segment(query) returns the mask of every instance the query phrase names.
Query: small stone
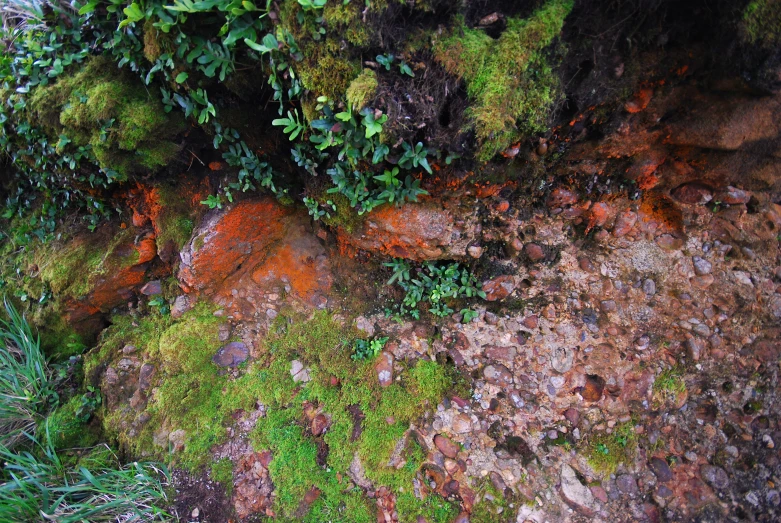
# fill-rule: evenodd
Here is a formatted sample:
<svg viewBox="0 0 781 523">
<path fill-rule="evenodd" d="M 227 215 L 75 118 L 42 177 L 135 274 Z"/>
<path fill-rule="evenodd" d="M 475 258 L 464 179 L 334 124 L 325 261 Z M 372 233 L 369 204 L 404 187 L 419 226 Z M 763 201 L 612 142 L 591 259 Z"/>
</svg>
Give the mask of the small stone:
<svg viewBox="0 0 781 523">
<path fill-rule="evenodd" d="M 692 258 L 694 270 L 696 275 L 700 276 L 708 274 L 712 271 L 712 264 L 708 261 L 703 258 L 698 256 L 695 256 Z"/>
<path fill-rule="evenodd" d="M 654 281 L 650 279 L 645 279 L 643 282 L 642 288 L 646 295 L 651 296 L 655 295 L 656 291 L 656 285 Z"/>
<path fill-rule="evenodd" d="M 389 352 L 383 351 L 379 356 L 375 367 L 380 385 L 384 388 L 389 386 L 393 381 L 393 357 Z"/>
<path fill-rule="evenodd" d="M 174 452 L 181 452 L 184 448 L 185 444 L 186 434 L 183 429 L 179 429 L 172 432 L 168 435 L 168 440 L 173 451 Z"/>
<path fill-rule="evenodd" d="M 484 319 L 487 324 L 492 325 L 497 325 L 498 321 L 498 316 L 490 311 L 486 311 L 484 315 Z"/>
<path fill-rule="evenodd" d="M 706 204 L 712 200 L 713 196 L 713 190 L 708 186 L 699 182 L 689 182 L 675 188 L 671 192 L 671 196 L 678 201 L 683 203 L 695 205 L 697 204 L 702 205 Z"/>
<path fill-rule="evenodd" d="M 562 374 L 567 372 L 572 368 L 574 359 L 574 353 L 572 349 L 565 347 L 558 347 L 551 352 L 551 365 L 554 370 Z"/>
<path fill-rule="evenodd" d="M 538 325 L 538 316 L 536 315 L 530 315 L 522 320 L 522 322 L 521 322 L 523 326 L 529 329 L 536 329 Z"/>
<path fill-rule="evenodd" d="M 692 360 L 696 362 L 704 355 L 705 351 L 705 347 L 703 341 L 696 338 L 691 338 L 686 341 L 685 345 L 687 349 L 687 353 Z"/>
<path fill-rule="evenodd" d="M 198 508 L 194 508 L 192 512 L 191 513 L 191 517 L 194 519 L 198 519 L 200 514 L 200 512 Z"/>
<path fill-rule="evenodd" d="M 696 276 L 690 279 L 690 282 L 692 286 L 699 289 L 704 290 L 708 288 L 712 285 L 715 280 L 714 276 L 711 274 L 704 274 L 706 275 Z"/>
<path fill-rule="evenodd" d="M 586 401 L 598 401 L 601 399 L 605 385 L 605 380 L 597 375 L 587 375 L 586 383 L 582 390 L 581 394 Z"/>
<path fill-rule="evenodd" d="M 220 348 L 212 359 L 213 362 L 219 366 L 224 367 L 235 367 L 247 360 L 249 356 L 249 349 L 243 342 L 231 342 Z"/>
<path fill-rule="evenodd" d="M 673 493 L 671 489 L 664 485 L 661 485 L 657 488 L 656 493 L 659 497 L 666 498 L 670 497 Z"/>
<path fill-rule="evenodd" d="M 569 421 L 572 426 L 576 426 L 579 422 L 580 414 L 576 409 L 570 408 L 564 412 L 564 417 Z"/>
<path fill-rule="evenodd" d="M 649 336 L 644 334 L 635 340 L 635 347 L 639 350 L 644 350 L 648 348 L 650 344 L 650 338 Z"/>
<path fill-rule="evenodd" d="M 729 484 L 729 478 L 725 471 L 720 467 L 709 465 L 703 465 L 700 469 L 701 476 L 708 484 L 717 489 L 725 489 Z"/>
<path fill-rule="evenodd" d="M 160 280 L 155 280 L 146 283 L 140 290 L 143 295 L 150 296 L 158 295 L 162 294 L 162 288 Z"/>
<path fill-rule="evenodd" d="M 629 474 L 622 474 L 617 477 L 616 482 L 618 487 L 623 493 L 635 496 L 639 491 L 636 480 L 633 475 Z"/>
<path fill-rule="evenodd" d="M 670 481 L 673 477 L 672 472 L 666 461 L 662 459 L 657 457 L 653 457 L 649 462 L 649 467 L 656 476 L 658 481 L 663 483 Z"/>
<path fill-rule="evenodd" d="M 176 298 L 171 308 L 171 317 L 175 319 L 180 317 L 191 308 L 189 297 L 186 295 L 181 295 Z"/>
<path fill-rule="evenodd" d="M 637 214 L 631 211 L 625 211 L 618 214 L 612 233 L 614 237 L 622 237 L 629 233 L 634 226 L 637 220 Z"/>
<path fill-rule="evenodd" d="M 355 320 L 355 324 L 356 328 L 366 334 L 367 337 L 372 337 L 375 332 L 375 327 L 373 323 L 364 316 L 358 316 Z"/>
<path fill-rule="evenodd" d="M 483 373 L 487 382 L 494 385 L 504 386 L 512 384 L 513 376 L 511 372 L 504 365 L 498 364 L 495 364 L 486 366 Z"/>
<path fill-rule="evenodd" d="M 437 434 L 433 439 L 435 445 L 439 451 L 447 457 L 452 459 L 456 458 L 460 450 L 460 446 L 441 434 Z"/>
<path fill-rule="evenodd" d="M 543 249 L 538 244 L 534 243 L 527 243 L 524 247 L 524 252 L 529 259 L 533 262 L 538 262 L 544 259 L 545 255 Z"/>
<path fill-rule="evenodd" d="M 331 420 L 325 414 L 319 413 L 312 419 L 311 426 L 311 431 L 314 436 L 319 436 L 325 433 L 331 424 Z"/>
<path fill-rule="evenodd" d="M 615 301 L 613 300 L 604 300 L 600 302 L 600 307 L 602 311 L 607 313 L 614 312 L 617 310 L 617 306 Z"/>
<path fill-rule="evenodd" d="M 482 289 L 486 294 L 486 301 L 496 301 L 504 299 L 512 293 L 515 289 L 515 281 L 513 277 L 509 275 L 502 275 L 482 283 Z"/>
<path fill-rule="evenodd" d="M 299 383 L 297 382 L 305 383 L 310 381 L 311 377 L 308 368 L 305 368 L 302 362 L 298 360 L 293 360 L 291 363 L 291 368 L 290 372 L 294 382 Z"/>
<path fill-rule="evenodd" d="M 469 256 L 475 259 L 479 259 L 482 255 L 484 250 L 482 246 L 476 245 L 470 245 L 467 249 L 467 254 L 468 252 Z"/>
<path fill-rule="evenodd" d="M 561 493 L 564 500 L 571 506 L 586 516 L 593 516 L 599 508 L 596 502 L 591 490 L 580 482 L 574 470 L 568 464 L 563 464 L 561 470 L 560 477 Z"/>
<path fill-rule="evenodd" d="M 719 193 L 719 200 L 724 203 L 730 205 L 734 205 L 745 204 L 749 202 L 751 198 L 751 193 L 729 185 L 725 190 Z"/>
<path fill-rule="evenodd" d="M 594 265 L 588 257 L 583 256 L 578 258 L 578 262 L 579 266 L 582 270 L 586 272 L 593 273 L 595 269 Z"/>
<path fill-rule="evenodd" d="M 123 354 L 127 355 L 135 353 L 137 351 L 137 347 L 129 344 L 124 346 L 122 350 Z"/>
<path fill-rule="evenodd" d="M 608 497 L 606 491 L 600 486 L 591 486 L 590 489 L 595 498 L 603 503 L 607 503 Z"/>
<path fill-rule="evenodd" d="M 468 433 L 472 431 L 472 422 L 468 415 L 460 413 L 455 415 L 452 422 L 452 429 L 454 433 L 461 434 Z"/>
</svg>

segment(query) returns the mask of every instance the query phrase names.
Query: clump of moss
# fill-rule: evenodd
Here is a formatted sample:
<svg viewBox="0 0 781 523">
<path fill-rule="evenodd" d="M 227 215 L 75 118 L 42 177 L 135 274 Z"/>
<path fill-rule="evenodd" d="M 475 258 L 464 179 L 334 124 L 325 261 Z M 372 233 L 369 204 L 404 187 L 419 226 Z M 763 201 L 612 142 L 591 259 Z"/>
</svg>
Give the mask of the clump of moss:
<svg viewBox="0 0 781 523">
<path fill-rule="evenodd" d="M 743 27 L 749 41 L 753 44 L 757 44 L 769 47 L 781 44 L 781 1 L 777 0 L 752 0 L 745 8 L 743 12 Z"/>
<path fill-rule="evenodd" d="M 26 109 L 32 121 L 46 130 L 53 139 L 63 135 L 79 146 L 90 146 L 102 168 L 114 170 L 124 176 L 146 169 L 154 169 L 166 165 L 180 149 L 173 139 L 184 127 L 184 122 L 180 115 L 166 113 L 160 101 L 150 96 L 138 79 L 118 70 L 108 58 L 91 58 L 77 73 L 60 78 L 54 84 L 36 89 L 30 96 Z"/>
<path fill-rule="evenodd" d="M 455 28 L 434 43 L 435 58 L 452 74 L 464 79 L 473 105 L 467 110 L 473 124 L 480 144 L 477 158 L 486 161 L 524 135 L 546 130 L 550 110 L 560 95 L 558 91 L 559 81 L 551 65 L 546 58 L 544 51 L 560 33 L 565 19 L 573 7 L 573 0 L 550 0 L 527 19 L 509 18 L 505 30 L 496 41 L 480 30 L 467 28 L 462 19 L 458 20 Z"/>
<path fill-rule="evenodd" d="M 211 479 L 220 483 L 226 490 L 226 494 L 230 497 L 233 487 L 233 464 L 231 460 L 227 458 L 224 458 L 212 463 L 211 468 Z"/>
<path fill-rule="evenodd" d="M 349 85 L 346 92 L 346 98 L 350 106 L 356 111 L 363 109 L 370 100 L 374 97 L 378 87 L 378 83 L 376 73 L 372 70 L 368 69 L 364 69 Z"/>
<path fill-rule="evenodd" d="M 90 447 L 96 444 L 99 436 L 96 431 L 87 426 L 84 421 L 78 419 L 77 413 L 82 401 L 81 396 L 77 395 L 56 409 L 43 420 L 37 432 L 40 436 L 47 439 L 57 450 Z"/>
<path fill-rule="evenodd" d="M 599 473 L 610 474 L 614 473 L 620 463 L 629 464 L 636 454 L 638 442 L 638 438 L 634 428 L 634 424 L 630 421 L 615 426 L 611 433 L 601 432 L 589 435 L 585 440 L 585 455 L 592 468 Z"/>
<path fill-rule="evenodd" d="M 325 43 L 313 41 L 308 44 L 304 41 L 300 45 L 305 58 L 295 65 L 298 74 L 304 87 L 318 95 L 324 95 L 333 100 L 339 99 L 343 95 L 351 80 L 359 73 L 359 68 L 356 62 L 344 58 L 337 43 L 328 37 Z"/>
<path fill-rule="evenodd" d="M 323 10 L 323 19 L 328 29 L 344 38 L 351 44 L 357 47 L 363 47 L 367 46 L 371 43 L 372 33 L 370 28 L 362 19 L 361 7 L 358 2 L 351 2 L 346 4 L 340 3 L 328 3 Z"/>
<path fill-rule="evenodd" d="M 661 408 L 665 406 L 676 406 L 687 397 L 687 389 L 683 375 L 683 370 L 679 367 L 674 367 L 665 370 L 658 375 L 655 380 L 652 387 L 652 403 L 655 408 Z"/>
<path fill-rule="evenodd" d="M 158 188 L 161 210 L 159 217 L 155 225 L 158 231 L 157 242 L 159 251 L 163 251 L 169 243 L 173 245 L 173 252 L 179 252 L 189 240 L 195 225 L 192 208 L 177 192 L 175 186 L 163 185 Z"/>
</svg>

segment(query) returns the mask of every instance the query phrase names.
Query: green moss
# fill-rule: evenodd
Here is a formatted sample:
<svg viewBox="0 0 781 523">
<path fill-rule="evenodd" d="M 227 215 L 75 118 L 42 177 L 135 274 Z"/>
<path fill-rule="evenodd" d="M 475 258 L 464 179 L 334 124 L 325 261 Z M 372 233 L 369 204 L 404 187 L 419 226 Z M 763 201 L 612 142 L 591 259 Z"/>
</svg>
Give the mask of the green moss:
<svg viewBox="0 0 781 523">
<path fill-rule="evenodd" d="M 753 0 L 746 7 L 743 12 L 743 20 L 742 24 L 748 39 L 752 44 L 757 44 L 769 47 L 781 44 L 781 0 Z"/>
<path fill-rule="evenodd" d="M 368 69 L 364 69 L 349 85 L 346 92 L 346 99 L 354 111 L 359 111 L 374 97 L 378 87 L 378 83 L 376 73 L 372 70 Z"/>
<path fill-rule="evenodd" d="M 637 450 L 638 439 L 634 429 L 634 423 L 630 421 L 615 426 L 610 434 L 603 432 L 589 435 L 585 440 L 585 447 L 584 452 L 589 464 L 596 471 L 607 475 L 614 473 L 620 463 L 630 464 Z"/>
<path fill-rule="evenodd" d="M 674 405 L 678 403 L 682 396 L 687 395 L 687 389 L 683 375 L 683 369 L 677 366 L 665 370 L 656 377 L 652 389 L 653 392 L 652 401 L 654 408 L 660 408 L 666 405 Z"/>
<path fill-rule="evenodd" d="M 323 10 L 323 19 L 327 27 L 327 30 L 339 35 L 344 38 L 351 44 L 357 47 L 364 47 L 370 45 L 372 38 L 372 33 L 371 29 L 367 24 L 363 22 L 362 7 L 357 1 L 345 4 L 341 3 L 328 3 Z"/>
<path fill-rule="evenodd" d="M 336 210 L 331 212 L 330 218 L 323 218 L 324 223 L 332 227 L 341 227 L 348 233 L 352 233 L 360 227 L 363 223 L 364 217 L 355 212 L 351 206 L 349 199 L 340 193 L 328 194 L 323 191 L 322 197 L 314 197 L 319 201 L 323 202 L 330 200 L 337 206 Z"/>
<path fill-rule="evenodd" d="M 435 58 L 451 73 L 465 80 L 472 104 L 467 113 L 473 123 L 480 146 L 477 157 L 482 160 L 488 160 L 525 134 L 546 131 L 550 109 L 559 97 L 558 78 L 545 56 L 544 51 L 560 33 L 565 19 L 573 7 L 573 0 L 550 0 L 527 19 L 510 18 L 504 31 L 496 41 L 480 30 L 467 28 L 462 19 L 458 20 L 455 28 L 434 43 Z"/>
<path fill-rule="evenodd" d="M 317 95 L 324 95 L 333 100 L 339 99 L 344 93 L 353 78 L 357 76 L 360 70 L 357 62 L 344 58 L 339 46 L 334 44 L 329 38 L 325 44 L 321 42 L 301 43 L 304 60 L 294 65 L 304 87 Z"/>
<path fill-rule="evenodd" d="M 143 168 L 154 169 L 166 165 L 180 149 L 173 139 L 185 126 L 180 114 L 165 113 L 161 101 L 151 96 L 137 78 L 117 69 L 109 59 L 94 57 L 74 73 L 61 77 L 54 84 L 36 89 L 30 96 L 26 109 L 33 123 L 45 129 L 53 139 L 65 134 L 78 146 L 91 146 L 101 166 L 106 169 L 112 169 L 126 176 Z"/>
<path fill-rule="evenodd" d="M 211 468 L 211 479 L 220 483 L 226 490 L 227 495 L 230 496 L 233 488 L 233 464 L 231 460 L 227 458 L 224 458 L 212 463 Z"/>
<path fill-rule="evenodd" d="M 52 412 L 41 424 L 36 433 L 49 440 L 57 450 L 76 448 L 91 447 L 98 442 L 99 434 L 76 417 L 76 412 L 81 403 L 81 396 L 75 396 Z"/>
</svg>

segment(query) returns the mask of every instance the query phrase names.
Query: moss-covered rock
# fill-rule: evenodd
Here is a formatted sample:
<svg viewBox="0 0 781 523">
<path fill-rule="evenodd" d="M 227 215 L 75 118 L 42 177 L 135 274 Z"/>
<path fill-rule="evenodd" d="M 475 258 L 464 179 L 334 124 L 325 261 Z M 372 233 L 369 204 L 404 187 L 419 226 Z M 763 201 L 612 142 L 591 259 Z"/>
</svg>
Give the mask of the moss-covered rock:
<svg viewBox="0 0 781 523">
<path fill-rule="evenodd" d="M 82 68 L 45 87 L 40 87 L 31 92 L 26 110 L 32 122 L 41 127 L 55 140 L 59 140 L 60 148 L 67 147 L 70 142 L 79 146 L 90 146 L 102 168 L 117 171 L 123 178 L 135 173 L 158 169 L 168 164 L 180 149 L 174 139 L 184 128 L 184 121 L 178 113 L 166 113 L 160 100 L 150 95 L 138 79 L 116 68 L 112 60 L 98 57 L 88 60 Z"/>
<path fill-rule="evenodd" d="M 361 110 L 374 96 L 378 87 L 377 74 L 372 70 L 368 69 L 364 69 L 349 85 L 346 92 L 346 98 L 350 106 L 356 111 Z"/>
<path fill-rule="evenodd" d="M 781 1 L 777 0 L 753 0 L 746 7 L 743 12 L 743 20 L 742 25 L 748 39 L 752 44 L 756 44 L 768 47 L 776 46 L 781 44 Z"/>
<path fill-rule="evenodd" d="M 450 73 L 464 79 L 472 103 L 467 111 L 473 123 L 480 146 L 476 157 L 482 160 L 488 160 L 524 135 L 546 130 L 551 108 L 560 97 L 558 77 L 544 51 L 561 32 L 564 21 L 574 5 L 572 0 L 550 0 L 528 18 L 509 18 L 506 28 L 496 41 L 481 30 L 467 27 L 462 19 L 458 19 L 455 27 L 436 41 L 434 45 L 435 57 Z"/>
</svg>

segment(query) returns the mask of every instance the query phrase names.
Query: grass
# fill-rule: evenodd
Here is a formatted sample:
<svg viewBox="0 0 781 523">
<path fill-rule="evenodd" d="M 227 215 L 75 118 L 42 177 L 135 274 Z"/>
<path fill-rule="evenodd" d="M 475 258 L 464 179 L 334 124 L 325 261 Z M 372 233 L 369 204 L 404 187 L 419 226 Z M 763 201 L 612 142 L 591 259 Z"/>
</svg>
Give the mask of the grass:
<svg viewBox="0 0 781 523">
<path fill-rule="evenodd" d="M 464 79 L 472 102 L 468 111 L 481 146 L 475 155 L 485 162 L 525 135 L 546 131 L 550 110 L 559 97 L 559 80 L 543 52 L 561 32 L 565 19 L 573 7 L 573 0 L 549 0 L 527 19 L 509 18 L 505 30 L 496 41 L 480 30 L 468 28 L 462 19 L 457 21 L 456 27 L 434 43 L 434 56 L 450 73 Z"/>
<path fill-rule="evenodd" d="M 8 320 L 0 320 L 0 444 L 4 448 L 12 448 L 23 438 L 25 433 L 34 433 L 37 421 L 48 406 L 56 401 L 57 397 L 47 362 L 41 350 L 38 336 L 33 334 L 26 319 L 6 300 L 4 304 Z"/>
<path fill-rule="evenodd" d="M 592 433 L 585 440 L 585 455 L 590 466 L 597 472 L 605 474 L 613 474 L 620 463 L 629 464 L 634 457 L 637 450 L 638 440 L 632 420 L 615 426 L 611 433 L 604 432 Z"/>
</svg>

